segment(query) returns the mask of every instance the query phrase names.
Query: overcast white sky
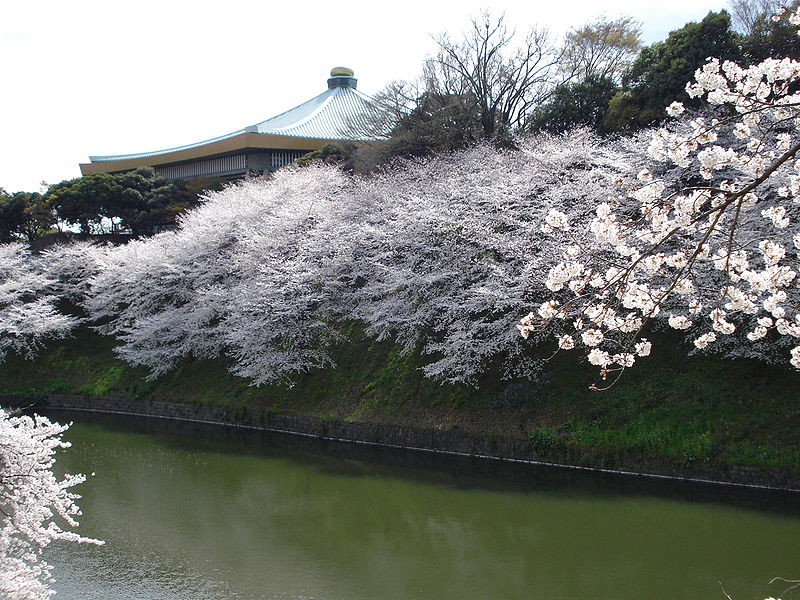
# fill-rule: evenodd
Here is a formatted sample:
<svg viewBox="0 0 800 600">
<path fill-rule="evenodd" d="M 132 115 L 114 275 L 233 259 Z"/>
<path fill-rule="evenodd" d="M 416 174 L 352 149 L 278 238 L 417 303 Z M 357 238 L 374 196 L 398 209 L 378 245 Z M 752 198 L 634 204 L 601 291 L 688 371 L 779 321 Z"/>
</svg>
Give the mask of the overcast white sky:
<svg viewBox="0 0 800 600">
<path fill-rule="evenodd" d="M 374 93 L 391 80 L 416 78 L 424 57 L 436 49 L 430 35 L 447 31 L 456 39 L 468 27 L 469 18 L 484 9 L 506 14 L 507 21 L 523 33 L 532 24 L 547 26 L 556 36 L 597 17 L 631 16 L 642 23 L 645 43 L 663 40 L 669 32 L 727 6 L 726 0 L 613 0 L 603 3 L 589 0 L 504 2 L 463 0 L 405 0 L 397 2 L 326 1 L 170 0 L 119 2 L 112 0 L 1 0 L 0 11 L 0 186 L 9 191 L 37 191 L 42 180 L 51 183 L 79 176 L 78 162 L 88 162 L 88 156 L 156 150 L 196 142 L 233 131 L 283 112 L 325 90 L 330 68 L 341 65 L 354 68 L 361 92 Z"/>
</svg>

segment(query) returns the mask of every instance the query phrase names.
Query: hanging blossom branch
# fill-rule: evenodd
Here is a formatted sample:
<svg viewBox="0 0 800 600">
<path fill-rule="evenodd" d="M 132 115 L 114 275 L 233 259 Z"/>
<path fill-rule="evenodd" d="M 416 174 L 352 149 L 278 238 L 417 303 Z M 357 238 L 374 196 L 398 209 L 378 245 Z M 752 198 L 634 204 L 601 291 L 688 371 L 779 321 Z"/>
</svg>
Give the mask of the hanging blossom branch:
<svg viewBox="0 0 800 600">
<path fill-rule="evenodd" d="M 585 346 L 590 364 L 599 366 L 603 380 L 612 372 L 617 374 L 651 352 L 651 343 L 640 335 L 647 322 L 656 317 L 665 318 L 669 326 L 678 330 L 700 330 L 692 342 L 700 350 L 742 327 L 748 327 L 747 340 L 754 343 L 771 333 L 800 339 L 798 256 L 800 237 L 796 217 L 800 200 L 800 91 L 800 63 L 790 59 L 770 59 L 748 68 L 711 58 L 695 75 L 695 81 L 686 85 L 687 93 L 719 107 L 717 118 L 695 118 L 655 132 L 647 152 L 655 161 L 683 169 L 678 182 L 657 178 L 646 168 L 637 175 L 642 185 L 599 204 L 589 227 L 603 251 L 589 254 L 580 246 L 568 246 L 561 262 L 549 271 L 545 285 L 555 296 L 520 321 L 518 328 L 523 336 L 546 328 L 554 331 L 560 350 Z M 566 215 L 553 209 L 545 219 L 544 232 L 570 232 Z M 800 10 L 781 12 L 776 18 L 800 25 Z M 800 344 L 790 350 L 790 363 L 800 370 Z M 685 109 L 679 101 L 666 109 L 671 117 L 680 117 Z"/>
<path fill-rule="evenodd" d="M 50 422 L 47 418 L 40 416 L 10 416 L 0 408 L 0 595 L 11 600 L 40 600 L 49 598 L 55 592 L 48 586 L 52 580 L 50 566 L 41 559 L 42 550 L 55 540 L 95 544 L 104 543 L 63 529 L 60 523 L 68 527 L 77 527 L 76 517 L 81 514 L 75 502 L 80 496 L 68 490 L 86 479 L 83 475 L 66 475 L 59 481 L 52 472 L 56 453 L 71 446 L 61 438 L 68 426 Z"/>
</svg>

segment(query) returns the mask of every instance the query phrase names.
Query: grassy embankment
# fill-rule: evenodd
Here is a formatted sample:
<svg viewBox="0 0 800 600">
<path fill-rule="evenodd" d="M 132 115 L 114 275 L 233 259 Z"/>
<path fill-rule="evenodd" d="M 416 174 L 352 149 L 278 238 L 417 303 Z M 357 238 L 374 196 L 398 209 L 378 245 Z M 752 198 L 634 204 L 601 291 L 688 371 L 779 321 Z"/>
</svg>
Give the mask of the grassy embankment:
<svg viewBox="0 0 800 600">
<path fill-rule="evenodd" d="M 81 328 L 72 339 L 52 343 L 32 362 L 11 355 L 0 368 L 0 394 L 25 394 L 33 397 L 54 393 L 112 396 L 218 405 L 259 407 L 267 410 L 364 422 L 391 423 L 460 431 L 486 437 L 508 436 L 525 438 L 533 449 L 554 459 L 609 466 L 622 459 L 757 465 L 800 470 L 800 374 L 786 366 L 768 366 L 747 361 L 723 361 L 711 356 L 687 357 L 678 344 L 654 344 L 653 355 L 626 373 L 609 391 L 591 392 L 587 387 L 597 379 L 596 370 L 582 361 L 577 353 L 562 353 L 549 363 L 539 382 L 509 382 L 487 375 L 476 388 L 458 385 L 442 385 L 426 379 L 416 370 L 424 361 L 419 355 L 401 356 L 392 345 L 358 338 L 334 352 L 337 368 L 297 376 L 294 387 L 269 386 L 256 388 L 226 372 L 224 360 L 186 360 L 174 371 L 152 382 L 145 381 L 146 369 L 130 367 L 113 356 L 114 340 Z"/>
</svg>

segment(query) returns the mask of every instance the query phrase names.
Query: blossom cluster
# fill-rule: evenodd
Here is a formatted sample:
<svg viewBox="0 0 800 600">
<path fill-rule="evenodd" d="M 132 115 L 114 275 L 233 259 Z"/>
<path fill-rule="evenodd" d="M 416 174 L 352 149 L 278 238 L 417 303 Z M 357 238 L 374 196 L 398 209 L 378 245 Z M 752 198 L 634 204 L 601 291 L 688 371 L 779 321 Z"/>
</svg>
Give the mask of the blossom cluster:
<svg viewBox="0 0 800 600">
<path fill-rule="evenodd" d="M 513 329 L 521 311 L 546 292 L 537 275 L 556 263 L 560 241 L 543 236 L 530 225 L 557 213 L 552 225 L 562 228 L 567 214 L 592 207 L 597 190 L 610 192 L 624 165 L 644 152 L 640 140 L 604 141 L 584 129 L 565 136 L 522 136 L 514 153 L 483 145 L 450 155 L 399 163 L 382 173 L 367 178 L 351 177 L 329 164 L 283 169 L 266 178 L 249 179 L 207 196 L 202 205 L 183 218 L 178 229 L 117 247 L 84 249 L 85 259 L 75 258 L 81 251 L 63 247 L 57 279 L 72 282 L 66 291 L 79 304 L 95 329 L 119 339 L 118 354 L 129 363 L 148 367 L 152 377 L 158 377 L 187 357 L 225 357 L 232 371 L 258 385 L 272 383 L 290 384 L 295 374 L 334 366 L 332 347 L 350 335 L 394 342 L 401 353 L 418 352 L 426 357 L 422 373 L 439 381 L 471 383 L 492 365 L 501 365 L 503 377 L 527 376 L 539 367 L 525 355 L 526 346 Z M 590 243 L 588 232 L 573 232 L 583 243 Z"/>
<path fill-rule="evenodd" d="M 0 362 L 9 350 L 28 357 L 32 356 L 45 339 L 65 337 L 80 320 L 62 313 L 57 306 L 58 298 L 69 296 L 68 286 L 61 280 L 56 272 L 63 261 L 51 260 L 46 256 L 35 257 L 21 244 L 0 245 Z"/>
<path fill-rule="evenodd" d="M 60 481 L 52 472 L 55 454 L 70 445 L 61 438 L 67 426 L 53 423 L 43 416 L 12 416 L 0 409 L 0 495 L 2 502 L 0 525 L 0 594 L 11 600 L 37 600 L 49 598 L 54 592 L 49 586 L 51 567 L 41 559 L 43 549 L 55 540 L 95 544 L 103 544 L 99 541 L 84 537 L 62 527 L 77 527 L 76 517 L 81 514 L 75 502 L 80 497 L 69 489 L 84 481 L 83 475 L 65 475 Z"/>
<path fill-rule="evenodd" d="M 524 336 L 543 328 L 554 328 L 559 348 L 572 348 L 578 339 L 586 349 L 589 362 L 600 367 L 603 376 L 633 365 L 636 359 L 649 353 L 649 342 L 640 337 L 644 324 L 655 317 L 666 322 L 670 328 L 692 332 L 694 347 L 704 349 L 739 330 L 751 343 L 769 336 L 800 338 L 798 255 L 800 236 L 798 225 L 800 194 L 800 134 L 799 61 L 769 59 L 748 68 L 711 58 L 700 68 L 686 88 L 689 95 L 721 107 L 718 112 L 686 118 L 683 104 L 675 101 L 666 111 L 680 122 L 654 132 L 647 150 L 654 165 L 637 173 L 639 185 L 622 189 L 598 205 L 588 226 L 601 250 L 589 252 L 568 245 L 561 261 L 549 271 L 545 286 L 555 294 L 517 326 Z M 569 231 L 570 223 L 554 213 L 545 220 L 546 231 Z M 789 349 L 789 363 L 800 369 L 800 344 Z M 800 8 L 789 16 L 793 23 L 799 19 Z"/>
<path fill-rule="evenodd" d="M 290 381 L 293 374 L 333 366 L 332 346 L 352 334 L 394 342 L 402 352 L 419 352 L 427 358 L 423 373 L 444 382 L 473 382 L 492 365 L 501 365 L 504 377 L 528 376 L 538 369 L 513 326 L 537 341 L 555 336 L 559 348 L 582 347 L 601 371 L 626 368 L 650 353 L 652 344 L 640 331 L 653 317 L 690 337 L 695 348 L 723 347 L 729 338 L 766 356 L 778 349 L 800 365 L 800 353 L 785 342 L 800 332 L 796 308 L 800 166 L 797 159 L 797 63 L 771 60 L 747 69 L 710 59 L 688 89 L 722 105 L 716 114 L 691 114 L 678 102 L 668 108 L 676 122 L 653 135 L 606 140 L 582 129 L 559 136 L 522 136 L 514 153 L 482 145 L 447 156 L 401 162 L 369 178 L 352 177 L 328 165 L 283 169 L 270 177 L 247 180 L 210 195 L 172 231 L 116 247 L 61 247 L 42 257 L 17 247 L 0 248 L 0 316 L 0 344 L 29 356 L 47 336 L 64 336 L 81 320 L 57 310 L 71 304 L 102 333 L 117 337 L 119 356 L 158 377 L 187 357 L 225 357 L 233 372 L 259 384 Z M 519 315 L 538 304 L 539 308 L 519 324 Z"/>
</svg>

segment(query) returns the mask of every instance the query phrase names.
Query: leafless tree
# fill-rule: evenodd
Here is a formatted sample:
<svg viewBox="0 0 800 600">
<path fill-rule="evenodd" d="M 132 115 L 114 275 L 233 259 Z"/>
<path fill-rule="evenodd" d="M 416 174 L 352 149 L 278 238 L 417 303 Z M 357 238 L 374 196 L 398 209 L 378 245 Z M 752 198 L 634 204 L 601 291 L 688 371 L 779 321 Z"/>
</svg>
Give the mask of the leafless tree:
<svg viewBox="0 0 800 600">
<path fill-rule="evenodd" d="M 759 19 L 772 14 L 776 12 L 784 3 L 780 0 L 730 0 L 730 10 L 734 29 L 746 35 L 752 34 L 755 30 L 755 26 Z"/>
<path fill-rule="evenodd" d="M 561 53 L 552 43 L 548 30 L 534 27 L 529 30 L 522 43 L 517 44 L 515 33 L 506 26 L 504 16 L 494 17 L 485 11 L 479 18 L 472 19 L 470 28 L 461 41 L 453 41 L 446 33 L 433 37 L 439 47 L 437 54 L 425 61 L 423 72 L 423 82 L 428 91 L 440 94 L 473 95 L 480 111 L 480 118 L 485 137 L 492 138 L 505 129 L 512 129 L 521 125 L 532 108 L 544 100 L 558 82 Z"/>
<path fill-rule="evenodd" d="M 604 18 L 586 24 L 579 28 L 574 28 L 566 35 L 562 68 L 566 72 L 581 80 L 591 77 L 607 77 L 618 83 L 623 72 L 637 56 L 642 46 L 641 39 L 641 25 L 631 17 L 621 17 L 610 22 Z"/>
</svg>

